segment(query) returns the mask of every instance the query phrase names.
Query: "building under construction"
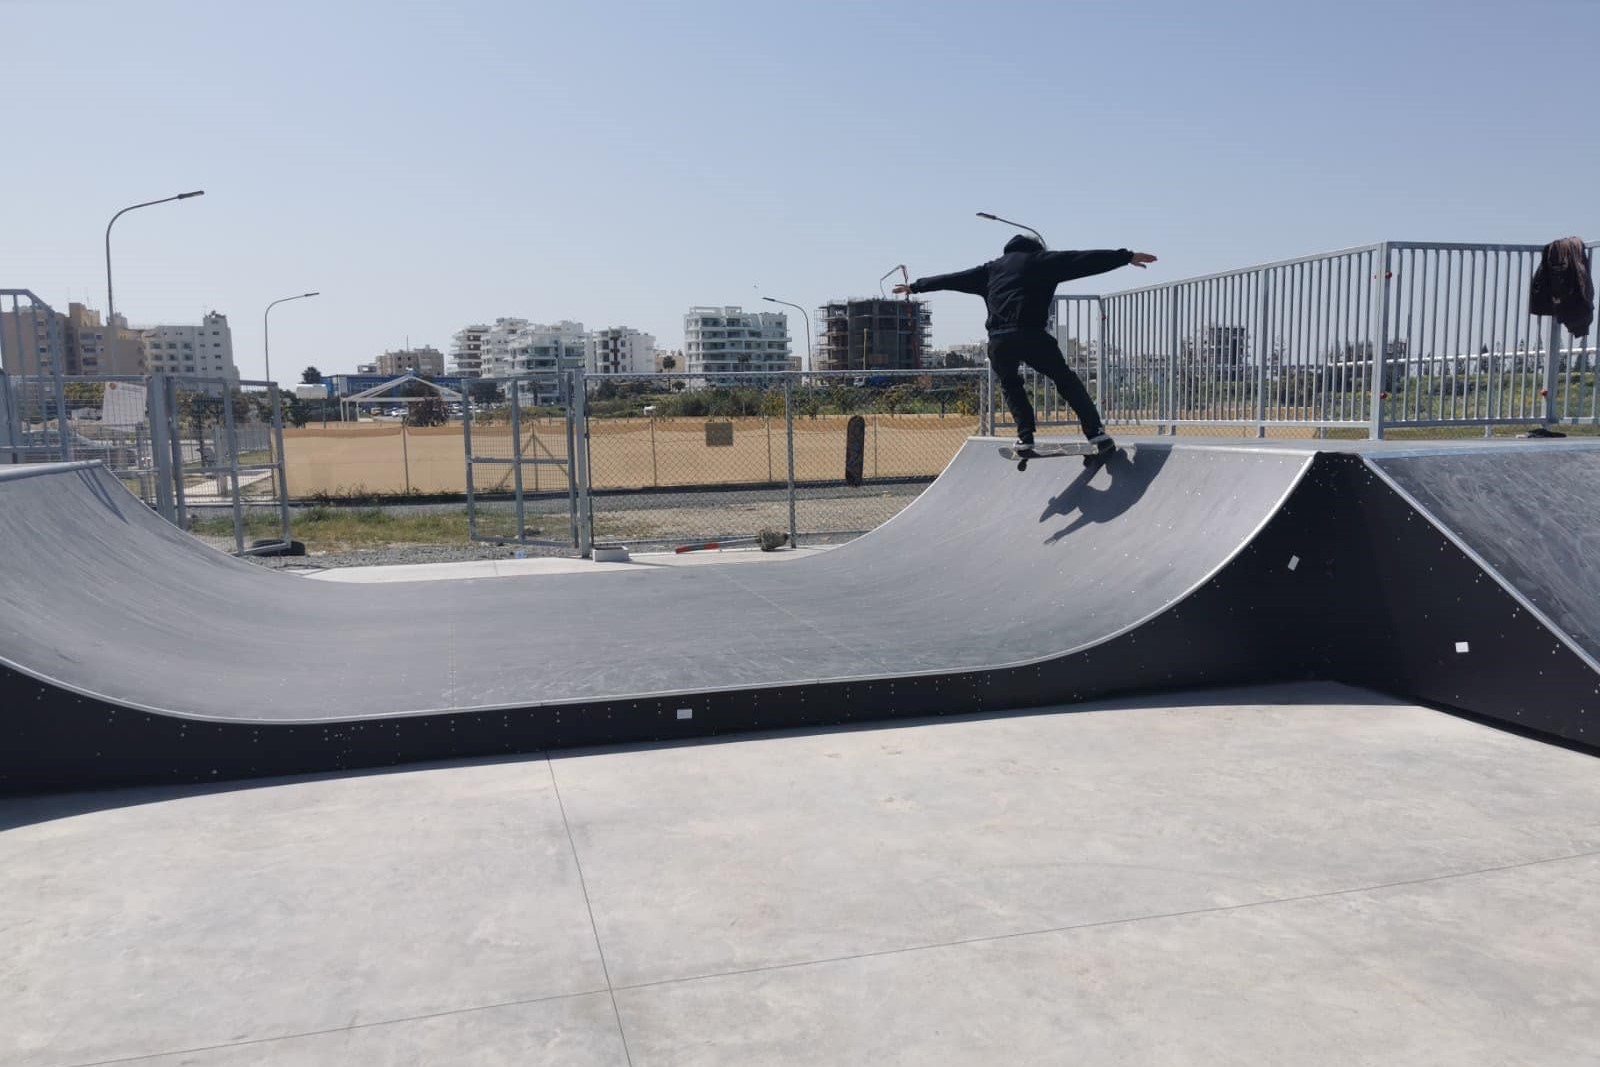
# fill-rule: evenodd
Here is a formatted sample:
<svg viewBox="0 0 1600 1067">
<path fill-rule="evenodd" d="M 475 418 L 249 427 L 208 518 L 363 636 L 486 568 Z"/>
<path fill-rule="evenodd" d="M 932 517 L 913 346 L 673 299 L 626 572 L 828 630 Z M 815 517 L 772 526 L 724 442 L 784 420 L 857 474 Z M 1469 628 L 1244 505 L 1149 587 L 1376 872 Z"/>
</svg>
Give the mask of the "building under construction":
<svg viewBox="0 0 1600 1067">
<path fill-rule="evenodd" d="M 818 309 L 820 339 L 815 364 L 817 370 L 875 370 L 918 369 L 922 367 L 930 345 L 931 313 L 926 303 L 913 300 L 877 298 L 863 298 L 831 302 Z"/>
</svg>

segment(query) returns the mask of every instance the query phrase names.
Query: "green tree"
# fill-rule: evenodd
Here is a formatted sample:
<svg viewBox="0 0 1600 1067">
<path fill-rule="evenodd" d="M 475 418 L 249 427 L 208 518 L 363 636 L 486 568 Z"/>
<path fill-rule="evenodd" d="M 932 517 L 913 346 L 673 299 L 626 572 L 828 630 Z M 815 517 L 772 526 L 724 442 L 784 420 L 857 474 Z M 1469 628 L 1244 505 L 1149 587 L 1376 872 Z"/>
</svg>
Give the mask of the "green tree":
<svg viewBox="0 0 1600 1067">
<path fill-rule="evenodd" d="M 405 425 L 413 427 L 426 427 L 443 425 L 448 422 L 448 410 L 442 398 L 436 393 L 409 405 L 405 419 Z"/>
<path fill-rule="evenodd" d="M 319 384 L 323 383 L 324 379 L 322 374 L 318 368 L 314 366 L 307 366 L 302 373 L 302 383 L 307 384 Z"/>
</svg>

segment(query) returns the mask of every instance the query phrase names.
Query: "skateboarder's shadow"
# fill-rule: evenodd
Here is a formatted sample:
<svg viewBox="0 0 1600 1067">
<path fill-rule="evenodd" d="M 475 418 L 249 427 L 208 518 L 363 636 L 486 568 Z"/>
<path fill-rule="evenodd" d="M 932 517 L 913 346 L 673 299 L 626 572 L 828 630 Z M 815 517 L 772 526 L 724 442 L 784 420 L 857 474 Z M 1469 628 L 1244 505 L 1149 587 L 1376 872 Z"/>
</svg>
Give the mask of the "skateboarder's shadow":
<svg viewBox="0 0 1600 1067">
<path fill-rule="evenodd" d="M 1126 511 L 1143 496 L 1171 453 L 1168 449 L 1136 448 L 1131 455 L 1120 449 L 1102 462 L 1090 464 L 1059 494 L 1051 499 L 1039 521 L 1044 524 L 1056 516 L 1076 516 L 1068 525 L 1049 536 L 1045 543 L 1054 544 L 1089 524 L 1108 522 Z M 1107 483 L 1102 486 L 1093 485 L 1097 478 Z"/>
</svg>

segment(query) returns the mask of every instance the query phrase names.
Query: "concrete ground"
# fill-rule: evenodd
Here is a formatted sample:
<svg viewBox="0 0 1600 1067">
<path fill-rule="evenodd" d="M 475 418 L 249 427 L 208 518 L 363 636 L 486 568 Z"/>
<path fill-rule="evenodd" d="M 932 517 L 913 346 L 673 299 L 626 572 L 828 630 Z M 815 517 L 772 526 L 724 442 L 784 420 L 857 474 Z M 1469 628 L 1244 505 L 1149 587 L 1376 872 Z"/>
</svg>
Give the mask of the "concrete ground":
<svg viewBox="0 0 1600 1067">
<path fill-rule="evenodd" d="M 996 1064 L 1593 1064 L 1600 1061 L 1600 766 L 1595 758 L 1336 686 L 1308 685 L 1105 704 L 1072 713 L 953 719 L 669 747 L 636 747 L 194 789 L 161 788 L 0 801 L 0 1064 Z"/>
</svg>

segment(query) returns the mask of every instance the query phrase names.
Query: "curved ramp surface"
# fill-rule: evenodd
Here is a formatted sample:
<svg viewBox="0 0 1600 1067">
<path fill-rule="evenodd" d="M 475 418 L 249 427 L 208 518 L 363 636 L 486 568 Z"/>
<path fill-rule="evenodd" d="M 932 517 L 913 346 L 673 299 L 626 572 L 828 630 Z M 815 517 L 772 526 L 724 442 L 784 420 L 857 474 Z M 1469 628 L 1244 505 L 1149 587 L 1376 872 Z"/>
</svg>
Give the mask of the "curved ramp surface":
<svg viewBox="0 0 1600 1067">
<path fill-rule="evenodd" d="M 972 440 L 918 501 L 877 531 L 816 558 L 767 567 L 640 568 L 631 572 L 360 586 L 306 581 L 224 556 L 162 522 L 99 467 L 70 466 L 7 471 L 0 488 L 0 657 L 9 758 L 0 771 L 8 788 L 310 770 L 592 741 L 685 736 L 722 730 L 1017 706 L 1121 690 L 1303 674 L 1239 635 L 1256 626 L 1240 597 L 1261 593 L 1257 578 L 1219 592 L 1219 577 L 1273 520 L 1316 458 L 1312 451 L 1138 445 L 1097 469 L 1069 460 L 1040 463 L 1020 475 L 996 455 L 994 441 Z M 1183 612 L 1208 588 L 1215 603 Z"/>
</svg>

